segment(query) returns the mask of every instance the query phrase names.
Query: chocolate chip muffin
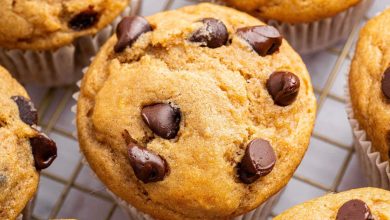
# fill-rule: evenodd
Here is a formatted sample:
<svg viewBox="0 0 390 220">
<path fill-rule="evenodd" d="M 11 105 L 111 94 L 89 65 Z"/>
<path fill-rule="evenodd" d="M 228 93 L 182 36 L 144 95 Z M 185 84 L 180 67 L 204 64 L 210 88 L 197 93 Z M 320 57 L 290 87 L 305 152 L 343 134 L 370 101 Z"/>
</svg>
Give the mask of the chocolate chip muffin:
<svg viewBox="0 0 390 220">
<path fill-rule="evenodd" d="M 372 143 L 373 149 L 381 154 L 382 161 L 386 161 L 390 159 L 390 134 L 388 126 L 390 122 L 390 31 L 388 27 L 390 20 L 390 9 L 388 9 L 368 22 L 362 30 L 360 34 L 360 38 L 358 42 L 355 55 L 351 65 L 349 80 L 349 88 L 354 116 L 357 120 L 360 126 L 367 134 L 368 138 Z"/>
<path fill-rule="evenodd" d="M 275 218 L 275 220 L 288 220 L 301 219 L 342 220 L 385 220 L 390 219 L 390 192 L 388 191 L 376 188 L 360 188 L 334 194 L 330 194 L 298 205 L 284 212 Z"/>
<path fill-rule="evenodd" d="M 1 105 L 0 112 L 0 189 L 0 219 L 15 219 L 35 193 L 37 189 L 39 178 L 39 171 L 48 167 L 56 157 L 56 145 L 52 140 L 42 133 L 37 130 L 36 124 L 38 119 L 37 112 L 24 89 L 12 78 L 6 70 L 0 67 L 0 101 Z"/>
<path fill-rule="evenodd" d="M 246 12 L 264 21 L 268 24 L 276 27 L 296 50 L 301 53 L 313 53 L 327 48 L 348 37 L 355 24 L 361 20 L 365 13 L 371 7 L 372 0 L 345 0 L 341 1 L 335 0 L 296 0 L 294 1 L 282 0 L 202 0 L 200 1 L 212 1 L 219 2 Z"/>
<path fill-rule="evenodd" d="M 292 1 L 268 0 L 248 0 L 244 1 L 240 0 L 223 0 L 229 5 L 250 13 L 258 17 L 266 20 L 271 19 L 291 23 L 311 22 L 334 16 L 335 15 L 352 7 L 358 4 L 362 0 L 346 0 L 342 1 L 334 0 L 329 0 L 325 1 L 321 0 L 309 0 L 311 1 L 303 0 Z"/>
<path fill-rule="evenodd" d="M 93 170 L 112 192 L 133 206 L 157 219 L 225 219 L 240 215 L 256 208 L 285 186 L 300 163 L 307 148 L 315 117 L 316 103 L 309 75 L 303 62 L 275 28 L 265 25 L 251 16 L 226 7 L 205 3 L 157 14 L 146 18 L 138 17 L 125 17 L 118 26 L 117 33 L 104 46 L 95 58 L 83 79 L 78 100 L 77 117 L 78 135 L 81 149 Z"/>
<path fill-rule="evenodd" d="M 128 4 L 130 0 L 86 0 L 82 1 L 76 0 L 69 0 L 49 1 L 51 0 L 35 1 L 23 0 L 11 1 L 5 0 L 0 6 L 0 43 L 0 47 L 12 49 L 50 50 L 70 44 L 78 37 L 88 35 L 95 34 L 104 27 L 112 22 L 114 18 L 118 16 Z"/>
<path fill-rule="evenodd" d="M 58 0 L 54 1 L 50 0 L 31 1 L 27 0 L 6 0 L 1 2 L 0 7 L 0 64 L 9 70 L 19 82 L 47 86 L 60 86 L 72 84 L 81 78 L 82 74 L 81 70 L 90 63 L 90 58 L 94 56 L 100 47 L 114 32 L 115 26 L 122 16 L 130 14 L 129 0 Z"/>
</svg>

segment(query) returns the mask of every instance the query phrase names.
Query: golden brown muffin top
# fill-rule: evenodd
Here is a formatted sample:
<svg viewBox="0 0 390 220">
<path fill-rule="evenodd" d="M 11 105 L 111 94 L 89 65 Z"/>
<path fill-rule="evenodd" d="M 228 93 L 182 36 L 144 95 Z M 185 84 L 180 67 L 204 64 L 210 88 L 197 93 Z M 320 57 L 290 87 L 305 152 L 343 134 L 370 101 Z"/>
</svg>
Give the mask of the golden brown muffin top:
<svg viewBox="0 0 390 220">
<path fill-rule="evenodd" d="M 390 8 L 369 21 L 361 31 L 354 58 L 352 62 L 349 78 L 349 85 L 352 104 L 354 115 L 362 129 L 366 131 L 369 139 L 372 143 L 375 150 L 380 152 L 382 160 L 386 161 L 390 159 L 390 135 L 389 131 L 390 117 L 390 97 L 389 93 L 390 89 L 389 79 L 390 75 L 390 29 L 387 27 L 390 22 Z"/>
<path fill-rule="evenodd" d="M 72 43 L 76 38 L 87 35 L 92 35 L 96 33 L 114 20 L 129 3 L 129 0 L 29 0 L 0 0 L 0 47 L 12 49 L 52 50 Z"/>
<path fill-rule="evenodd" d="M 12 78 L 6 70 L 0 67 L 0 144 L 0 208 L 0 219 L 15 219 L 34 194 L 37 188 L 39 176 L 34 165 L 34 161 L 29 141 L 29 137 L 35 136 L 35 131 L 28 125 L 19 118 L 19 112 L 17 104 L 10 98 L 13 96 L 22 96 L 28 98 L 28 96 L 24 89 Z"/>
<path fill-rule="evenodd" d="M 340 220 L 345 218 L 341 217 L 349 216 L 350 217 L 345 219 L 363 219 L 365 218 L 357 218 L 363 215 L 368 216 L 364 219 L 387 220 L 390 219 L 390 192 L 386 190 L 375 188 L 360 188 L 338 193 L 326 195 L 301 204 L 287 210 L 273 219 L 278 220 L 296 220 L 303 219 Z"/>
<path fill-rule="evenodd" d="M 289 0 L 221 0 L 226 2 L 230 5 L 244 11 L 248 12 L 253 15 L 260 18 L 276 20 L 289 23 L 294 23 L 311 22 L 334 16 L 335 15 L 359 3 L 361 0 L 342 0 L 344 1 L 336 0 Z"/>
<path fill-rule="evenodd" d="M 28 98 L 28 96 L 24 89 L 9 74 L 6 70 L 0 67 L 0 144 L 0 208 L 0 219 L 15 219 L 34 194 L 37 188 L 39 176 L 34 165 L 34 161 L 29 141 L 30 137 L 34 136 L 36 132 L 19 118 L 19 112 L 17 104 L 10 98 L 13 96 L 22 96 Z"/>
<path fill-rule="evenodd" d="M 16 219 L 29 200 L 33 197 L 37 189 L 40 174 L 36 171 L 47 168 L 53 162 L 57 155 L 57 151 L 55 143 L 49 138 L 38 130 L 36 123 L 38 119 L 37 111 L 32 103 L 23 87 L 14 79 L 10 75 L 5 69 L 0 66 L 0 156 L 0 219 Z"/>
<path fill-rule="evenodd" d="M 285 186 L 300 163 L 308 145 L 316 111 L 316 103 L 308 72 L 302 60 L 284 40 L 279 42 L 277 36 L 274 43 L 282 43 L 278 49 L 274 44 L 261 56 L 263 49 L 259 44 L 255 52 L 247 29 L 239 29 L 250 26 L 259 26 L 260 32 L 270 34 L 270 38 L 258 36 L 252 40 L 269 40 L 277 34 L 258 20 L 236 10 L 211 4 L 201 4 L 172 11 L 164 12 L 148 17 L 146 21 L 141 18 L 126 20 L 122 27 L 137 26 L 129 32 L 119 27 L 119 32 L 135 34 L 137 29 L 145 32 L 130 46 L 122 47 L 127 35 L 120 35 L 120 44 L 115 36 L 108 41 L 97 55 L 84 77 L 78 102 L 77 123 L 80 146 L 87 160 L 100 179 L 120 198 L 158 219 L 225 219 L 245 213 L 257 207 Z M 277 158 L 273 168 L 263 169 L 260 178 L 246 179 L 239 174 L 248 155 L 249 146 L 258 146 L 266 152 L 265 159 L 272 159 L 272 150 Z M 148 173 L 141 163 L 136 163 L 137 152 L 146 155 L 155 162 L 155 173 Z M 283 76 L 286 83 L 283 92 L 277 90 L 279 76 Z M 278 71 L 291 72 L 291 74 L 273 75 L 275 80 L 268 84 L 271 74 Z M 290 83 L 300 81 L 299 94 L 294 89 L 297 84 Z M 140 179 L 147 173 L 151 179 Z M 267 86 L 275 97 L 271 96 Z M 265 141 L 252 142 L 260 139 Z M 145 27 L 149 23 L 150 29 Z M 296 100 L 292 97 L 297 94 Z"/>
</svg>

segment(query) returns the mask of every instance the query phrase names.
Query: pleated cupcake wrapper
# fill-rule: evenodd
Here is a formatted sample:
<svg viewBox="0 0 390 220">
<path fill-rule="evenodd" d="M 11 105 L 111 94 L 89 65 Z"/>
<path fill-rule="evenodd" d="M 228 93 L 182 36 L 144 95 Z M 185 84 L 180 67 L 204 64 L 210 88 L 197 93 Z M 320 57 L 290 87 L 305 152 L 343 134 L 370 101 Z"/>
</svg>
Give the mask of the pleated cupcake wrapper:
<svg viewBox="0 0 390 220">
<path fill-rule="evenodd" d="M 15 49 L 7 50 L 9 49 L 0 48 L 0 65 L 4 66 L 17 79 L 22 83 L 26 83 L 44 86 L 58 86 L 71 85 L 81 78 L 82 74 L 81 69 L 89 64 L 90 58 L 96 54 L 99 49 L 115 31 L 117 25 L 124 16 L 130 15 L 131 9 L 129 5 L 112 23 L 104 28 L 96 34 L 92 36 L 84 36 L 77 39 L 71 44 L 52 51 L 51 50 L 45 51 L 23 50 Z"/>
<path fill-rule="evenodd" d="M 283 191 L 283 188 L 281 191 L 271 197 L 267 200 L 260 206 L 253 210 L 243 215 L 233 218 L 233 220 L 264 220 L 268 219 L 269 216 L 272 211 L 272 209 L 274 206 L 278 201 Z M 150 216 L 137 210 L 136 208 L 130 205 L 126 202 L 111 192 L 109 190 L 109 194 L 114 198 L 117 203 L 122 209 L 126 214 L 128 217 L 128 219 L 135 220 L 157 220 Z"/>
<path fill-rule="evenodd" d="M 307 54 L 319 51 L 327 48 L 347 38 L 355 24 L 360 21 L 371 6 L 374 0 L 363 0 L 358 4 L 332 17 L 308 23 L 303 23 L 291 24 L 274 20 L 269 20 L 264 22 L 277 28 L 288 41 L 293 48 L 302 54 Z M 221 0 L 197 0 L 203 2 L 211 2 L 224 5 Z"/>
<path fill-rule="evenodd" d="M 25 207 L 16 219 L 17 220 L 29 220 L 31 219 L 32 209 L 31 211 L 32 202 L 34 199 L 34 198 L 32 199 L 27 203 Z"/>
<path fill-rule="evenodd" d="M 234 220 L 266 220 L 271 213 L 274 206 L 278 201 L 281 195 L 285 188 L 283 188 L 276 194 L 272 196 L 261 205 L 255 209 L 245 214 L 238 217 L 234 218 Z M 138 210 L 134 207 L 117 196 L 113 193 L 107 188 L 105 187 L 106 190 L 121 208 L 129 219 L 134 220 L 155 220 L 150 216 Z M 82 151 L 80 152 L 82 156 L 82 161 L 85 166 L 89 166 L 88 162 L 85 157 Z M 77 102 L 79 97 L 80 91 L 74 93 L 72 97 Z M 77 104 L 71 107 L 71 111 L 75 114 L 77 114 Z M 87 73 L 88 67 L 85 67 L 82 71 L 83 74 Z M 96 174 L 92 171 L 92 176 L 100 181 Z M 81 80 L 76 83 L 80 90 L 81 84 Z M 75 138 L 78 138 L 76 130 L 73 134 Z M 75 120 L 73 120 L 73 124 L 77 125 Z M 91 62 L 93 59 L 91 57 Z"/>
<path fill-rule="evenodd" d="M 362 128 L 359 124 L 357 119 L 354 118 L 354 114 L 350 97 L 348 85 L 345 89 L 347 100 L 346 110 L 350 124 L 352 129 L 354 140 L 354 147 L 360 162 L 361 167 L 365 176 L 367 177 L 369 185 L 375 187 L 386 189 L 390 190 L 390 165 L 388 161 L 383 162 L 380 157 L 380 153 L 375 151 L 371 141 L 368 140 L 367 133 Z"/>
<path fill-rule="evenodd" d="M 18 218 L 18 219 L 23 220 L 30 220 L 31 218 L 32 212 L 32 208 L 33 200 L 35 199 L 35 195 L 28 203 L 23 210 L 23 211 Z"/>
</svg>

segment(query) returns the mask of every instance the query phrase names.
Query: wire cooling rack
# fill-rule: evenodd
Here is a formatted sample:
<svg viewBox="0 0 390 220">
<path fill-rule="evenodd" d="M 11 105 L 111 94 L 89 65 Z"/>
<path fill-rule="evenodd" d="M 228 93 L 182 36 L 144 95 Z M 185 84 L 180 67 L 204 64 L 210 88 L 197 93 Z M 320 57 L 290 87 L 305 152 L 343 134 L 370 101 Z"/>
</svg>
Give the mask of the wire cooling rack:
<svg viewBox="0 0 390 220">
<path fill-rule="evenodd" d="M 288 185 L 277 205 L 274 208 L 271 217 L 294 205 L 329 192 L 336 192 L 358 187 L 366 186 L 366 181 L 362 176 L 352 145 L 352 136 L 344 108 L 345 102 L 344 93 L 345 80 L 352 54 L 358 30 L 365 21 L 390 4 L 390 0 L 381 0 L 374 3 L 373 7 L 362 21 L 354 27 L 349 37 L 345 42 L 325 51 L 312 55 L 303 57 L 311 75 L 318 102 L 318 115 L 316 125 L 312 137 L 310 147 L 301 165 Z M 126 218 L 123 212 L 106 192 L 103 185 L 92 175 L 88 167 L 82 164 L 77 141 L 74 137 L 75 127 L 72 123 L 74 116 L 70 108 L 76 104 L 71 95 L 78 90 L 76 86 L 53 89 L 45 89 L 26 85 L 27 89 L 39 108 L 40 123 L 45 131 L 57 142 L 59 156 L 50 168 L 42 172 L 40 186 L 36 197 L 31 206 L 32 214 L 32 219 L 68 218 L 105 220 Z M 189 0 L 133 0 L 133 14 L 147 15 L 166 10 L 196 3 Z"/>
</svg>

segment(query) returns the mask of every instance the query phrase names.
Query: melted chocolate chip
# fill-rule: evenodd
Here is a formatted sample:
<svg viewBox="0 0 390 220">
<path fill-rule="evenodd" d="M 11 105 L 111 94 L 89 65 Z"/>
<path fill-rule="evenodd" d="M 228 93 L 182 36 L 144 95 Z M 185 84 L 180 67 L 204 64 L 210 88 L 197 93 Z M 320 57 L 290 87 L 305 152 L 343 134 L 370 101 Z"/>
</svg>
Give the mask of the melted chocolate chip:
<svg viewBox="0 0 390 220">
<path fill-rule="evenodd" d="M 383 75 L 383 76 L 381 84 L 382 84 L 381 87 L 382 91 L 384 95 L 387 99 L 390 99 L 390 67 L 388 67 L 385 71 Z"/>
<path fill-rule="evenodd" d="M 31 126 L 37 124 L 38 120 L 38 114 L 36 109 L 31 101 L 22 96 L 12 96 L 11 99 L 17 104 L 19 111 L 19 116 L 23 122 Z"/>
<path fill-rule="evenodd" d="M 282 37 L 278 30 L 271 26 L 253 26 L 251 27 L 246 27 L 238 29 L 237 32 L 238 36 L 239 36 L 248 42 L 255 51 L 261 56 L 270 55 L 277 51 L 282 43 Z"/>
<path fill-rule="evenodd" d="M 294 102 L 296 99 L 298 95 L 300 86 L 300 81 L 298 77 L 294 74 L 290 72 L 287 72 L 284 71 L 280 72 L 273 72 L 267 81 L 266 85 L 269 93 L 272 97 L 274 101 L 274 103 L 280 106 L 287 106 Z"/>
<path fill-rule="evenodd" d="M 98 21 L 99 17 L 99 13 L 95 11 L 92 9 L 88 9 L 76 15 L 70 20 L 68 24 L 70 28 L 71 28 L 74 30 L 79 31 L 87 29 L 95 25 Z"/>
<path fill-rule="evenodd" d="M 202 21 L 204 25 L 191 36 L 189 40 L 192 42 L 202 43 L 199 45 L 203 46 L 207 46 L 209 48 L 217 48 L 222 46 L 226 44 L 228 40 L 229 35 L 226 27 L 222 21 L 212 18 L 203 18 Z"/>
<path fill-rule="evenodd" d="M 123 51 L 127 46 L 131 47 L 134 42 L 144 33 L 151 31 L 152 31 L 152 28 L 149 23 L 145 18 L 138 16 L 132 16 L 128 17 L 124 17 L 118 25 L 117 27 L 116 34 L 118 40 L 114 48 L 114 51 L 118 53 Z"/>
<path fill-rule="evenodd" d="M 32 148 L 32 152 L 34 157 L 36 169 L 39 170 L 44 169 L 50 166 L 57 156 L 57 150 L 56 143 L 48 137 L 42 133 L 41 133 L 36 136 L 37 137 L 30 138 L 30 143 Z"/>
<path fill-rule="evenodd" d="M 126 129 L 123 134 L 128 148 L 128 153 L 129 159 L 135 175 L 138 179 L 145 183 L 155 182 L 162 181 L 168 173 L 169 169 L 167 164 L 165 160 L 160 156 L 145 148 L 145 147 L 140 146 L 134 139 L 133 140 Z"/>
<path fill-rule="evenodd" d="M 360 200 L 356 199 L 349 201 L 342 205 L 338 211 L 337 215 L 336 220 L 374 220 L 374 219 L 369 208 L 366 203 Z"/>
<path fill-rule="evenodd" d="M 251 184 L 261 177 L 268 175 L 272 170 L 276 162 L 276 156 L 274 151 L 272 147 L 268 141 L 261 139 L 255 139 L 249 143 L 246 149 L 245 154 L 241 162 L 238 167 L 238 173 L 241 181 L 247 184 Z"/>
<path fill-rule="evenodd" d="M 153 132 L 159 136 L 165 139 L 171 139 L 175 138 L 180 128 L 181 113 L 179 108 L 173 107 L 169 104 L 163 103 L 158 103 L 160 104 L 155 104 L 143 107 L 141 114 L 144 121 Z"/>
</svg>

